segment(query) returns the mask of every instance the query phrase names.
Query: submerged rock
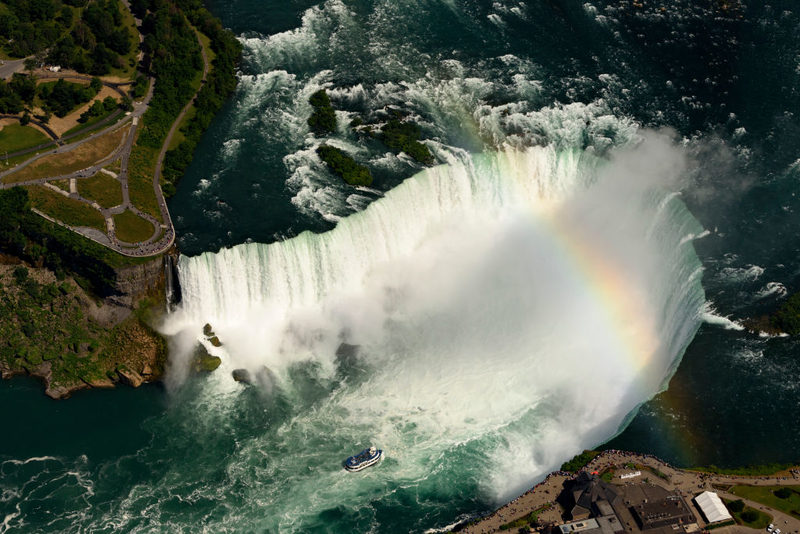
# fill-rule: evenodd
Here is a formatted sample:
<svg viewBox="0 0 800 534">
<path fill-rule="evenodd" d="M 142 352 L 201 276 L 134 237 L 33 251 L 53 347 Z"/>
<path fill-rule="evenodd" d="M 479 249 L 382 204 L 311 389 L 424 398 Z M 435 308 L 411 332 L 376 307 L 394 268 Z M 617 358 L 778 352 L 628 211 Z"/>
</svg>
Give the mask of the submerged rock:
<svg viewBox="0 0 800 534">
<path fill-rule="evenodd" d="M 232 373 L 233 379 L 237 382 L 242 382 L 248 384 L 252 384 L 252 376 L 247 369 L 235 369 Z"/>
<path fill-rule="evenodd" d="M 259 386 L 260 389 L 267 393 L 271 393 L 274 387 L 276 380 L 274 373 L 266 366 L 261 366 L 255 373 L 251 373 L 248 369 L 237 369 L 232 372 L 232 375 L 235 381 L 245 384 Z"/>
</svg>

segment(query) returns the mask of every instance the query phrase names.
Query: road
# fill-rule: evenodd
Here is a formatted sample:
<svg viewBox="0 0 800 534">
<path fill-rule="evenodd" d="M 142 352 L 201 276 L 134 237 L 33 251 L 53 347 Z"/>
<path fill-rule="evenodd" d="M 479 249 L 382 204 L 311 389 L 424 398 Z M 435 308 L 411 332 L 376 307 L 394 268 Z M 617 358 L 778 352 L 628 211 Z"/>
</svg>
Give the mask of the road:
<svg viewBox="0 0 800 534">
<path fill-rule="evenodd" d="M 152 216 L 141 211 L 131 203 L 129 194 L 128 173 L 128 162 L 136 137 L 136 132 L 141 118 L 147 110 L 153 95 L 155 81 L 151 78 L 148 92 L 142 102 L 134 102 L 134 110 L 123 120 L 74 143 L 61 145 L 29 159 L 9 171 L 0 172 L 0 178 L 17 171 L 39 159 L 50 155 L 68 152 L 87 142 L 126 126 L 130 120 L 130 129 L 120 146 L 108 156 L 87 168 L 68 174 L 15 183 L 0 183 L 0 189 L 7 189 L 15 186 L 42 185 L 76 201 L 82 202 L 101 212 L 106 222 L 107 229 L 105 233 L 93 228 L 79 227 L 71 227 L 37 210 L 33 210 L 38 214 L 56 223 L 127 256 L 137 257 L 156 255 L 166 251 L 174 242 L 174 228 L 158 180 L 158 174 L 155 175 L 153 185 L 164 224 Z M 120 159 L 120 171 L 118 175 L 110 173 L 120 184 L 123 194 L 123 204 L 109 208 L 105 208 L 79 194 L 76 181 L 94 176 L 105 166 Z M 153 227 L 153 234 L 147 240 L 137 243 L 125 243 L 117 237 L 113 216 L 128 210 L 148 221 Z M 45 74 L 41 78 L 59 79 L 59 78 L 91 80 L 91 77 L 72 73 Z M 64 191 L 49 183 L 58 180 L 70 180 L 70 192 Z M 124 95 L 128 94 L 120 88 L 131 83 L 115 83 L 103 81 L 105 85 Z M 85 135 L 88 131 L 84 130 L 59 139 L 55 142 L 61 143 L 73 137 Z M 107 123 L 118 115 L 119 110 L 97 124 L 101 125 Z M 20 155 L 38 149 L 34 148 L 14 155 Z M 54 145 L 51 143 L 39 149 Z"/>
<path fill-rule="evenodd" d="M 130 201 L 128 182 L 128 162 L 136 137 L 136 131 L 152 97 L 156 81 L 151 77 L 148 93 L 141 103 L 134 103 L 134 111 L 121 122 L 112 125 L 77 142 L 60 146 L 31 158 L 13 169 L 0 173 L 0 179 L 47 155 L 67 152 L 91 140 L 126 126 L 127 120 L 131 121 L 130 130 L 122 143 L 112 154 L 85 169 L 70 174 L 9 184 L 0 184 L 0 190 L 20 185 L 42 185 L 75 200 L 85 203 L 103 214 L 107 229 L 105 233 L 93 228 L 71 227 L 37 210 L 35 212 L 52 221 L 127 256 L 150 256 L 162 253 L 173 245 L 175 237 L 174 228 L 160 184 L 161 173 L 165 156 L 176 131 L 199 92 L 205 84 L 210 70 L 210 64 L 198 30 L 195 29 L 202 55 L 204 67 L 201 85 L 181 112 L 171 127 L 157 159 L 152 184 L 159 207 L 162 222 L 136 208 Z M 102 207 L 80 195 L 77 186 L 77 180 L 94 176 L 99 172 L 106 172 L 120 182 L 123 194 L 123 204 L 109 208 Z M 132 212 L 153 224 L 153 234 L 149 239 L 138 243 L 125 243 L 117 237 L 113 216 L 127 210 Z M 92 77 L 71 73 L 45 74 L 40 78 L 60 78 L 90 80 Z M 65 179 L 70 181 L 70 192 L 61 190 L 48 182 Z M 105 85 L 125 96 L 122 87 L 133 82 L 117 83 L 103 81 Z M 118 175 L 102 168 L 117 160 L 121 161 Z M 86 130 L 55 140 L 60 145 L 71 137 L 86 134 Z M 51 143 L 13 154 L 20 155 L 49 147 Z M 116 116 L 116 112 L 99 123 L 94 128 L 111 120 Z M 137 28 L 142 24 L 137 18 Z M 122 1 L 130 9 L 129 2 Z"/>
<path fill-rule="evenodd" d="M 0 78 L 5 79 L 11 78 L 13 74 L 17 72 L 21 72 L 24 68 L 24 61 L 29 58 L 24 58 L 17 60 L 4 60 L 0 61 Z"/>
</svg>

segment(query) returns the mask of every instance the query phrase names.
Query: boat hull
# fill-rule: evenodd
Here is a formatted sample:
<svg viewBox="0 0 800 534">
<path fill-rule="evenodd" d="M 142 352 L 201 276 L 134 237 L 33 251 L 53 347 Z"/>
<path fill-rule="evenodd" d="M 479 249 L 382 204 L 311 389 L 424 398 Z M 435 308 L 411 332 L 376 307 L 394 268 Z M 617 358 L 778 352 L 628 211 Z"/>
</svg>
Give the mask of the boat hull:
<svg viewBox="0 0 800 534">
<path fill-rule="evenodd" d="M 375 465 L 380 462 L 383 456 L 382 450 L 378 450 L 374 456 L 355 465 L 349 464 L 347 460 L 344 464 L 345 471 L 353 472 L 357 472 L 368 468 Z"/>
</svg>

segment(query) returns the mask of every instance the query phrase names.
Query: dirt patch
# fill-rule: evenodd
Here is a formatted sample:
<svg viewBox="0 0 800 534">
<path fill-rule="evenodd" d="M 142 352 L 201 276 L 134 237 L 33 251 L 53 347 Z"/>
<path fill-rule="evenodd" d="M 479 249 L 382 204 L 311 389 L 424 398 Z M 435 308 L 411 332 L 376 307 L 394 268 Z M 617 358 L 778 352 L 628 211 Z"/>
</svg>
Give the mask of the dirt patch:
<svg viewBox="0 0 800 534">
<path fill-rule="evenodd" d="M 2 182 L 13 183 L 68 174 L 90 166 L 108 156 L 121 145 L 128 130 L 127 126 L 86 142 L 66 153 L 48 155 L 35 161 L 18 171 L 4 177 Z"/>
<path fill-rule="evenodd" d="M 104 85 L 96 97 L 73 112 L 62 119 L 52 115 L 48 125 L 59 137 L 65 134 L 65 133 L 79 124 L 78 120 L 81 114 L 91 107 L 96 100 L 102 101 L 109 96 L 114 97 L 119 103 L 120 95 L 116 91 Z"/>
</svg>

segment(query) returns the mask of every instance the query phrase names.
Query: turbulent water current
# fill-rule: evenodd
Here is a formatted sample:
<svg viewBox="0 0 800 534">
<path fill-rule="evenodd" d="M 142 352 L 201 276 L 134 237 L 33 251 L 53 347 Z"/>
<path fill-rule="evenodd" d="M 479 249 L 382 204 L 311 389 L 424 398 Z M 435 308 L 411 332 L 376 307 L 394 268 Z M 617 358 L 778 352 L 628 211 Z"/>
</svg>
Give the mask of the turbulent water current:
<svg viewBox="0 0 800 534">
<path fill-rule="evenodd" d="M 83 392 L 60 404 L 44 402 L 36 386 L 22 381 L 0 383 L 0 402 L 10 415 L 0 452 L 0 532 L 424 532 L 479 515 L 506 501 L 580 450 L 600 444 L 655 453 L 675 463 L 731 465 L 796 460 L 800 451 L 800 421 L 783 417 L 800 407 L 799 367 L 793 338 L 762 338 L 743 331 L 742 320 L 770 311 L 796 288 L 798 239 L 800 15 L 792 2 L 681 1 L 666 2 L 459 0 L 211 0 L 206 5 L 238 35 L 244 47 L 238 89 L 206 134 L 170 205 L 183 254 L 177 263 L 182 299 L 160 328 L 170 338 L 171 358 L 165 387 Z M 426 167 L 351 124 L 357 117 L 376 131 L 393 116 L 416 123 L 436 163 Z M 369 188 L 353 188 L 331 173 L 315 152 L 323 142 L 338 147 L 369 168 L 375 179 Z M 337 112 L 338 130 L 327 137 L 309 130 L 309 95 L 325 87 Z M 341 460 L 373 444 L 384 450 L 384 462 L 357 475 L 344 472 Z M 188 363 L 198 341 L 223 362 L 211 376 L 193 376 Z M 235 382 L 230 373 L 243 367 L 255 378 L 251 386 Z M 209 322 L 223 345 L 214 347 L 201 331 Z"/>
</svg>

